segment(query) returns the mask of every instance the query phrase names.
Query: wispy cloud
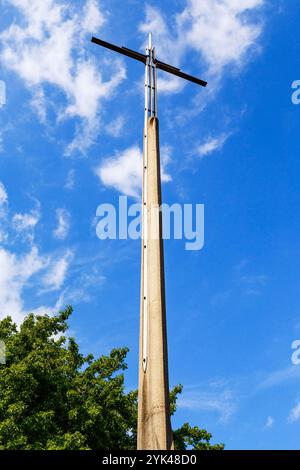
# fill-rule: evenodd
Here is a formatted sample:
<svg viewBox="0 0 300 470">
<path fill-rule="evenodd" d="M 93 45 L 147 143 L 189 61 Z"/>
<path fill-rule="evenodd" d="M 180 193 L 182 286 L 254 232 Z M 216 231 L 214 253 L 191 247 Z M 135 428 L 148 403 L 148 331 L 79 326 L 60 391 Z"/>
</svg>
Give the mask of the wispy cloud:
<svg viewBox="0 0 300 470">
<path fill-rule="evenodd" d="M 19 214 L 15 214 L 13 217 L 13 226 L 16 231 L 21 232 L 30 230 L 34 228 L 37 224 L 39 220 L 39 215 L 40 214 L 35 211 L 30 212 L 32 213 Z"/>
<path fill-rule="evenodd" d="M 204 384 L 202 386 L 192 387 L 186 387 L 183 392 L 183 394 L 178 400 L 178 407 L 188 409 L 195 411 L 212 412 L 218 414 L 220 422 L 225 423 L 235 412 L 237 410 L 238 400 L 234 391 L 226 386 L 220 386 L 217 384 L 211 384 L 209 387 Z"/>
<path fill-rule="evenodd" d="M 105 275 L 101 272 L 98 266 L 93 266 L 92 263 L 88 262 L 88 270 L 86 270 L 82 267 L 74 278 L 63 290 L 60 297 L 60 301 L 62 305 L 71 304 L 90 302 L 94 295 L 99 292 L 99 288 L 105 283 L 106 279 Z"/>
<path fill-rule="evenodd" d="M 4 217 L 6 217 L 5 216 L 7 212 L 8 201 L 8 197 L 6 189 L 3 183 L 1 181 L 0 184 L 0 219 Z"/>
<path fill-rule="evenodd" d="M 111 187 L 124 194 L 136 198 L 140 196 L 142 176 L 142 153 L 139 146 L 135 145 L 115 154 L 114 156 L 103 161 L 95 170 L 96 174 L 105 186 Z M 171 180 L 171 176 L 166 171 L 166 166 L 170 163 L 171 157 L 171 147 L 163 147 L 161 152 L 162 172 L 161 176 L 163 182 L 167 182 Z"/>
<path fill-rule="evenodd" d="M 258 274 L 256 275 L 243 275 L 241 278 L 241 282 L 244 286 L 244 293 L 247 295 L 261 295 L 263 289 L 266 285 L 268 280 L 267 276 L 263 274 Z"/>
<path fill-rule="evenodd" d="M 288 422 L 291 423 L 298 421 L 299 421 L 300 417 L 300 400 L 292 409 L 288 417 Z"/>
<path fill-rule="evenodd" d="M 276 386 L 280 385 L 286 382 L 295 380 L 299 380 L 300 376 L 300 367 L 296 366 L 291 366 L 286 368 L 277 370 L 269 374 L 262 380 L 258 386 L 258 389 L 270 388 Z"/>
<path fill-rule="evenodd" d="M 2 206 L 7 203 L 8 199 L 7 193 L 3 183 L 1 181 L 0 183 L 0 205 Z"/>
<path fill-rule="evenodd" d="M 61 258 L 53 260 L 48 269 L 45 275 L 42 280 L 43 285 L 45 290 L 51 291 L 52 290 L 59 290 L 63 285 L 66 279 L 67 274 L 70 263 L 73 257 L 73 254 L 69 249 Z"/>
<path fill-rule="evenodd" d="M 0 80 L 0 110 L 6 103 L 6 85 L 4 81 L 2 80 Z"/>
<path fill-rule="evenodd" d="M 211 298 L 211 305 L 214 307 L 219 307 L 225 303 L 232 302 L 237 295 L 250 296 L 258 296 L 262 295 L 269 279 L 269 278 L 266 274 L 253 272 L 253 268 L 248 260 L 244 259 L 236 266 L 233 266 L 232 270 L 227 277 L 227 284 L 226 288 L 214 293 Z"/>
<path fill-rule="evenodd" d="M 199 144 L 196 150 L 196 153 L 201 159 L 215 152 L 216 151 L 221 150 L 228 139 L 230 137 L 231 133 L 226 133 L 228 134 L 223 134 L 217 137 L 208 137 L 203 143 Z"/>
<path fill-rule="evenodd" d="M 58 239 L 62 240 L 66 239 L 70 229 L 70 224 L 71 218 L 70 214 L 67 210 L 62 208 L 58 208 L 56 211 L 57 225 L 56 229 L 53 232 L 53 236 Z"/>
<path fill-rule="evenodd" d="M 69 170 L 66 178 L 65 189 L 72 190 L 74 189 L 75 185 L 75 171 L 76 170 L 72 169 L 70 170 Z"/>
<path fill-rule="evenodd" d="M 36 201 L 36 207 L 28 213 L 18 213 L 14 214 L 12 218 L 11 225 L 13 229 L 19 236 L 28 241 L 33 242 L 34 238 L 35 228 L 39 222 L 41 216 L 40 205 L 39 201 Z"/>
<path fill-rule="evenodd" d="M 272 416 L 268 416 L 268 417 L 265 424 L 264 429 L 269 429 L 273 428 L 275 421 L 273 417 Z"/>
<path fill-rule="evenodd" d="M 124 128 L 125 122 L 125 117 L 121 115 L 106 125 L 106 132 L 111 136 L 116 138 L 121 136 L 122 132 Z"/>
</svg>

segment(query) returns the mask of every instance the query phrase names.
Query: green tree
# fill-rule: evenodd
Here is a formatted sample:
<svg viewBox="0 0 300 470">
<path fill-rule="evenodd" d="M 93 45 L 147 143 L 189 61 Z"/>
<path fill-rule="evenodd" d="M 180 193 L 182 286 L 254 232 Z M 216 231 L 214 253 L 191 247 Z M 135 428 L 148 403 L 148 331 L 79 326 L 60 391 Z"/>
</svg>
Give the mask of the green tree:
<svg viewBox="0 0 300 470">
<path fill-rule="evenodd" d="M 0 339 L 4 341 L 6 346 L 6 365 L 0 365 L 0 449 L 59 450 L 136 449 L 137 391 L 124 393 L 124 372 L 127 367 L 125 361 L 128 348 L 113 349 L 109 355 L 95 359 L 92 355 L 84 356 L 80 353 L 75 339 L 64 336 L 68 329 L 68 321 L 73 309 L 69 307 L 54 317 L 28 315 L 18 329 L 9 316 L 0 322 Z M 210 445 L 211 435 L 197 427 L 190 427 L 187 423 L 173 433 L 176 449 L 222 449 L 223 445 Z M 183 387 L 177 386 L 171 392 L 171 408 L 173 414 L 176 409 L 176 400 Z"/>
</svg>

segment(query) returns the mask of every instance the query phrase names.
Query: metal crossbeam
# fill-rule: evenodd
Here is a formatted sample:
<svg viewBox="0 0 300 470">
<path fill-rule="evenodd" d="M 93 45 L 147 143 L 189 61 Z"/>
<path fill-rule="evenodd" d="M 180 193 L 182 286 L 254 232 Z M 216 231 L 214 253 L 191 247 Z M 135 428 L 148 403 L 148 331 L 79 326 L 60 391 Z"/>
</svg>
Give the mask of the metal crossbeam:
<svg viewBox="0 0 300 470">
<path fill-rule="evenodd" d="M 181 71 L 181 70 L 157 60 L 155 62 L 157 68 L 164 71 L 184 79 L 199 85 L 205 87 L 207 86 L 207 82 L 202 80 L 198 78 L 185 73 Z"/>
<path fill-rule="evenodd" d="M 125 47 L 119 47 L 117 46 L 97 38 L 93 37 L 91 41 L 96 44 L 114 51 L 139 61 L 146 65 L 148 56 L 132 50 Z M 173 66 L 160 61 L 154 57 L 153 61 L 157 68 L 161 70 L 179 77 L 192 82 L 201 86 L 205 87 L 207 86 L 207 82 L 196 77 L 190 75 L 183 72 L 178 68 L 174 67 Z"/>
<path fill-rule="evenodd" d="M 91 42 L 124 55 L 131 58 L 135 59 L 146 64 L 147 56 L 131 50 L 127 48 L 123 47 L 119 47 L 95 37 L 92 37 Z"/>
</svg>

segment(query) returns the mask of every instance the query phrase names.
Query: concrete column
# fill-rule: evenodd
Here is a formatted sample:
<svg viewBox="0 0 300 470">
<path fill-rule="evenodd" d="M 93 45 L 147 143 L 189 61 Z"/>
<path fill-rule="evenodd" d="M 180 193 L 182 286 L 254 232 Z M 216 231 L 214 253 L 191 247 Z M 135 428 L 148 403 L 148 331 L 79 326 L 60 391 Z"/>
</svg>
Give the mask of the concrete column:
<svg viewBox="0 0 300 470">
<path fill-rule="evenodd" d="M 173 439 L 170 420 L 167 341 L 166 320 L 165 291 L 163 242 L 162 237 L 162 218 L 159 208 L 161 204 L 161 187 L 159 141 L 159 127 L 157 118 L 149 118 L 148 123 L 148 144 L 147 187 L 142 186 L 147 193 L 147 205 L 148 239 L 146 248 L 148 252 L 147 261 L 147 292 L 144 292 L 143 284 L 144 262 L 144 242 L 142 246 L 142 267 L 140 333 L 138 416 L 138 450 L 169 450 L 173 448 Z M 148 310 L 148 358 L 146 372 L 143 368 L 143 300 L 146 295 Z"/>
</svg>

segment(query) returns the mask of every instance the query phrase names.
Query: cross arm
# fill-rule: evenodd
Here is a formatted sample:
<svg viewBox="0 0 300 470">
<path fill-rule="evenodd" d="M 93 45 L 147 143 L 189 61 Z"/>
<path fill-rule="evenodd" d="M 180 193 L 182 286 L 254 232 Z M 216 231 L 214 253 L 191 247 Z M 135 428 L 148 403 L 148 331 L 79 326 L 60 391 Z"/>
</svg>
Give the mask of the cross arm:
<svg viewBox="0 0 300 470">
<path fill-rule="evenodd" d="M 207 82 L 196 77 L 187 74 L 183 72 L 179 69 L 175 67 L 169 65 L 157 60 L 155 60 L 156 65 L 158 69 L 162 70 L 189 81 L 202 86 L 205 87 L 207 86 Z"/>
<path fill-rule="evenodd" d="M 128 57 L 132 58 L 146 64 L 147 58 L 147 56 L 145 55 L 132 50 L 124 47 L 119 47 L 107 42 L 95 37 L 92 37 L 91 42 L 124 55 Z"/>
</svg>

